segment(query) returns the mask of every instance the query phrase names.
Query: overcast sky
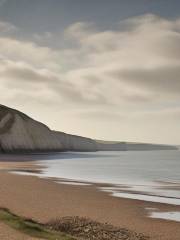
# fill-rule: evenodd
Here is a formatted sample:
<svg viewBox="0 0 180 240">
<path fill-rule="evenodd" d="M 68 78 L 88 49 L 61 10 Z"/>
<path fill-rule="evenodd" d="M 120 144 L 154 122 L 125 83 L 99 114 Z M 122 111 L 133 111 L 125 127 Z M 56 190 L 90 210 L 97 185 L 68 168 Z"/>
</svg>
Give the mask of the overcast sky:
<svg viewBox="0 0 180 240">
<path fill-rule="evenodd" d="M 99 139 L 176 144 L 180 144 L 180 0 L 43 0 L 0 0 L 0 103 L 20 110 L 38 120 L 43 122 L 53 129 Z"/>
</svg>

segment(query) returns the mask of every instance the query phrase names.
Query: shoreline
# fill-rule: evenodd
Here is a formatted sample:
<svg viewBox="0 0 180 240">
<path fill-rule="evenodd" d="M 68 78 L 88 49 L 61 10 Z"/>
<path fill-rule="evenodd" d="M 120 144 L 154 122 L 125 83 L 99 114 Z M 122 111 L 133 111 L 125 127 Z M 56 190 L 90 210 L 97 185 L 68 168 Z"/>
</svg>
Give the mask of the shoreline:
<svg viewBox="0 0 180 240">
<path fill-rule="evenodd" d="M 36 176 L 45 179 L 49 179 L 61 184 L 68 184 L 73 185 L 86 186 L 90 185 L 96 187 L 100 191 L 106 192 L 108 194 L 114 197 L 126 198 L 127 199 L 139 200 L 149 202 L 159 203 L 171 205 L 180 206 L 180 200 L 179 196 L 167 195 L 162 192 L 162 190 L 180 190 L 180 184 L 176 182 L 159 181 L 153 182 L 150 186 L 144 183 L 134 184 L 134 185 L 127 183 L 121 183 L 123 184 L 118 183 L 98 182 L 94 182 L 87 180 L 80 180 L 71 178 L 63 177 L 59 177 L 43 174 L 43 170 L 47 168 L 48 170 L 48 166 L 46 166 L 45 162 L 37 161 L 35 162 L 28 161 L 24 162 L 17 162 L 9 163 L 12 165 L 13 163 L 15 168 L 10 168 L 7 162 L 4 167 L 12 173 L 22 175 Z M 158 191 L 155 190 L 158 189 Z M 180 217 L 179 220 L 180 222 Z"/>
<path fill-rule="evenodd" d="M 38 171 L 36 170 L 40 167 L 31 162 L 16 162 L 10 163 L 0 162 L 0 183 L 1 181 L 0 190 L 0 207 L 5 207 L 22 216 L 34 219 L 38 221 L 45 222 L 58 217 L 74 216 L 87 217 L 93 220 L 104 223 L 108 223 L 118 227 L 122 227 L 138 233 L 142 233 L 150 237 L 155 240 L 180 240 L 180 234 L 179 223 L 173 221 L 154 219 L 147 217 L 148 213 L 147 208 L 157 208 L 161 211 L 180 211 L 180 206 L 158 203 L 147 202 L 145 201 L 114 197 L 107 193 L 101 191 L 93 185 L 89 185 L 83 186 L 57 183 L 51 179 L 39 178 L 35 176 L 21 175 L 14 174 L 7 172 L 9 170 L 22 168 L 23 169 Z"/>
</svg>

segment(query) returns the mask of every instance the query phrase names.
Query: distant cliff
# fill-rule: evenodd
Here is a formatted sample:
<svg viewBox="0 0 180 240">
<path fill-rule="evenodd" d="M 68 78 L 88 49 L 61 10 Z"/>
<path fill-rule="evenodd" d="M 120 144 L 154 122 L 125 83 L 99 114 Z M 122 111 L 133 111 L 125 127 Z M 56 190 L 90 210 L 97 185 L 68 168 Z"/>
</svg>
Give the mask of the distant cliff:
<svg viewBox="0 0 180 240">
<path fill-rule="evenodd" d="M 97 149 L 103 151 L 145 151 L 162 150 L 177 150 L 179 149 L 175 146 L 166 145 L 156 144 L 138 143 L 120 142 L 109 142 L 111 143 L 104 141 L 97 141 Z"/>
<path fill-rule="evenodd" d="M 141 144 L 122 143 L 120 142 L 116 143 L 100 142 L 92 139 L 64 133 L 50 130 L 47 126 L 39 122 L 34 120 L 25 114 L 14 109 L 12 109 L 2 105 L 0 105 L 0 153 L 29 152 L 44 152 L 75 151 L 110 151 L 114 150 L 118 151 L 123 150 L 151 150 L 172 149 L 177 149 L 176 147 L 172 146 Z"/>
</svg>

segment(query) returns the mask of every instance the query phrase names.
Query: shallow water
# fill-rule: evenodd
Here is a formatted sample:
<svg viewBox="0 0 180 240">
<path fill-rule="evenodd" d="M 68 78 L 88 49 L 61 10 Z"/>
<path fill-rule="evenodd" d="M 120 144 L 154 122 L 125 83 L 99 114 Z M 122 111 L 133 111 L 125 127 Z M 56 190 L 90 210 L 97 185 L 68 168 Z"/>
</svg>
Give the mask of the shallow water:
<svg viewBox="0 0 180 240">
<path fill-rule="evenodd" d="M 157 211 L 159 210 L 155 208 L 153 209 L 147 209 L 149 212 L 149 217 L 152 218 L 167 220 L 176 221 L 176 222 L 180 222 L 180 212 L 178 211 L 169 211 L 163 212 Z"/>
<path fill-rule="evenodd" d="M 133 151 L 111 152 L 80 153 L 63 153 L 52 155 L 44 155 L 44 161 L 42 155 L 39 164 L 45 166 L 43 169 L 41 174 L 31 173 L 25 173 L 29 175 L 38 175 L 41 177 L 53 177 L 74 180 L 76 185 L 80 182 L 105 183 L 112 184 L 112 187 L 100 187 L 101 190 L 108 192 L 114 196 L 121 197 L 144 200 L 147 201 L 167 203 L 178 205 L 180 205 L 180 151 Z"/>
</svg>

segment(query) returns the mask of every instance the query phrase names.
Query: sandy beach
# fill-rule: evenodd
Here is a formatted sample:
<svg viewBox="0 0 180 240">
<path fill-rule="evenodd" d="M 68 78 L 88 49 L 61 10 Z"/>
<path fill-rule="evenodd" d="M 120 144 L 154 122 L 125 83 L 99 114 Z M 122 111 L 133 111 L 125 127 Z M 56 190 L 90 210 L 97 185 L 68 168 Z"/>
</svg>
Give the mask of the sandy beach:
<svg viewBox="0 0 180 240">
<path fill-rule="evenodd" d="M 107 223 L 141 233 L 151 237 L 151 239 L 158 240 L 180 240 L 180 232 L 179 223 L 177 222 L 155 219 L 148 218 L 145 208 L 158 208 L 163 211 L 174 211 L 180 210 L 180 206 L 176 206 L 165 204 L 161 204 L 113 197 L 104 192 L 98 191 L 95 186 L 81 186 L 60 184 L 48 179 L 42 179 L 37 177 L 31 176 L 16 175 L 7 171 L 9 169 L 17 169 L 38 170 L 36 165 L 31 162 L 18 162 L 14 163 L 8 162 L 1 162 L 0 165 L 0 207 L 4 207 L 21 216 L 30 218 L 44 223 L 55 218 L 67 216 L 74 216 L 87 217 L 103 223 Z M 7 226 L 0 224 L 0 228 L 4 230 L 5 235 L 11 234 Z M 24 239 L 23 236 L 19 237 L 19 233 L 15 232 L 12 239 Z M 0 239 L 9 239 L 4 237 Z"/>
</svg>

